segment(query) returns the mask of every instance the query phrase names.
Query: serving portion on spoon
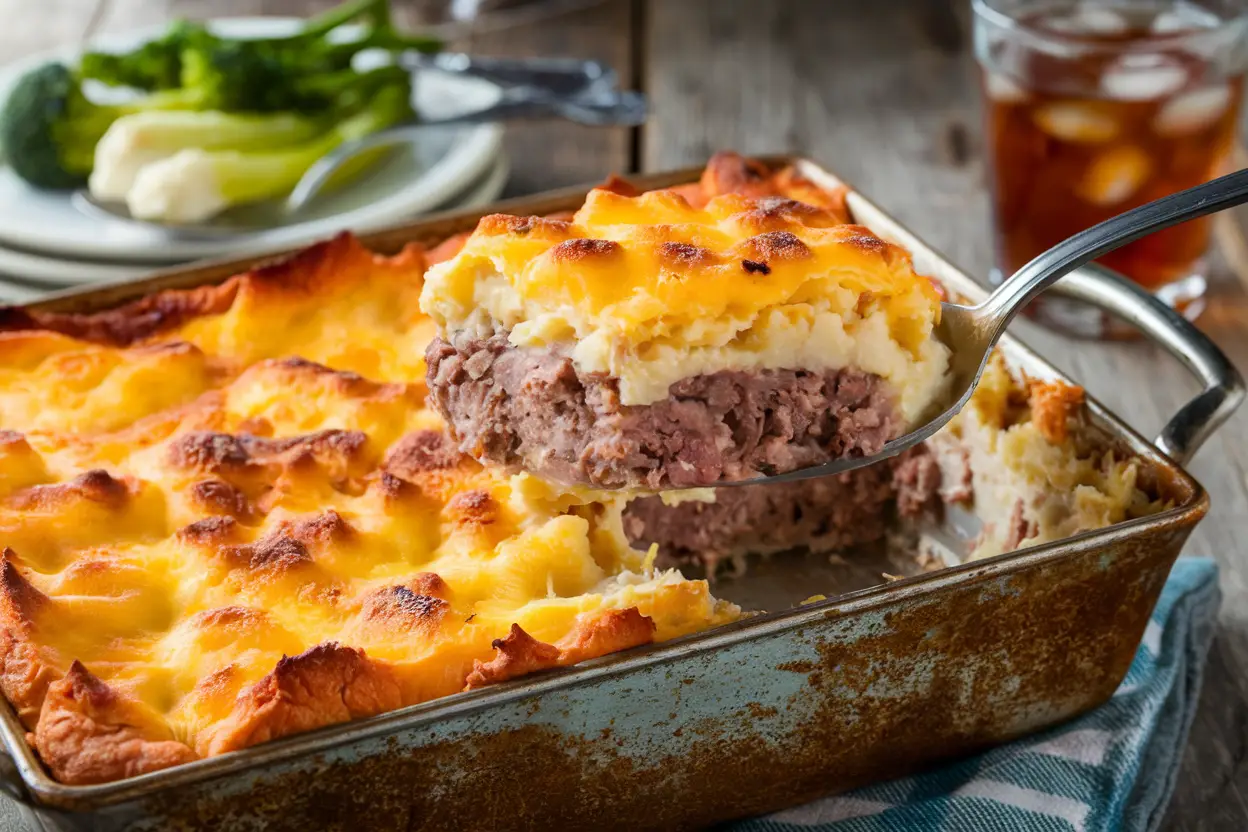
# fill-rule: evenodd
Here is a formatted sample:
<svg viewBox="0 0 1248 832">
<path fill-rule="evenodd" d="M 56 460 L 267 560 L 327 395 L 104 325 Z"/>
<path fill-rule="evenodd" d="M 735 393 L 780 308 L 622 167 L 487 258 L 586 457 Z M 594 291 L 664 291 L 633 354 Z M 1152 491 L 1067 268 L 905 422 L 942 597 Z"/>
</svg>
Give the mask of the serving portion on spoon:
<svg viewBox="0 0 1248 832">
<path fill-rule="evenodd" d="M 712 162 L 700 192 L 716 194 L 715 176 L 754 177 L 759 186 L 748 196 L 732 194 L 689 202 L 679 190 L 635 195 L 622 188 L 594 191 L 572 221 L 498 216 L 485 218 L 459 255 L 429 271 L 421 304 L 441 329 L 428 354 L 430 393 L 465 452 L 485 462 L 566 485 L 657 492 L 832 476 L 893 457 L 932 436 L 966 404 L 1005 326 L 1028 301 L 1072 270 L 1140 236 L 1248 200 L 1248 172 L 1240 172 L 1138 208 L 1077 235 L 1032 261 L 977 307 L 941 302 L 932 284 L 914 271 L 907 252 L 848 222 L 842 194 L 827 194 L 794 174 L 779 184 L 763 170 L 742 169 Z"/>
</svg>

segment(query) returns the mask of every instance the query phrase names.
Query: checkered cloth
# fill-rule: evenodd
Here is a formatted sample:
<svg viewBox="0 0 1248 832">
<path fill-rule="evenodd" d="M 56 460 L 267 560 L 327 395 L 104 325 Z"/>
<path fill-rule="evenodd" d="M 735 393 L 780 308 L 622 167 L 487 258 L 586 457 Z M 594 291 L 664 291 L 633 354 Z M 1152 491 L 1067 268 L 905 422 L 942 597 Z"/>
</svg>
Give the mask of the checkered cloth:
<svg viewBox="0 0 1248 832">
<path fill-rule="evenodd" d="M 732 832 L 881 832 L 897 830 L 999 830 L 1003 832 L 1050 832 L 1158 829 L 1170 796 L 1197 701 L 1203 667 L 1220 602 L 1215 563 L 1206 558 L 1181 558 L 1171 573 L 1128 674 L 1109 703 L 1069 724 L 929 773 L 864 788 L 776 814 L 731 825 Z"/>
</svg>

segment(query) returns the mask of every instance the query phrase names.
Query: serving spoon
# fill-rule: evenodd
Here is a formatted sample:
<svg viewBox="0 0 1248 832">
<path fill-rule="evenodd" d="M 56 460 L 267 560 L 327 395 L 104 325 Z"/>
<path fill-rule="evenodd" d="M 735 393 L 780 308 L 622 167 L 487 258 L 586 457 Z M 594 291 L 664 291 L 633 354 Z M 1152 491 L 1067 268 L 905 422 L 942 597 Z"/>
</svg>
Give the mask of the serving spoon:
<svg viewBox="0 0 1248 832">
<path fill-rule="evenodd" d="M 887 442 L 878 454 L 838 459 L 830 462 L 780 474 L 705 484 L 716 488 L 793 481 L 830 476 L 881 462 L 921 443 L 942 428 L 968 403 L 991 353 L 1007 326 L 1022 308 L 1064 276 L 1099 257 L 1148 234 L 1234 206 L 1248 202 L 1248 168 L 1143 205 L 1080 232 L 1039 255 L 1008 278 L 981 303 L 972 307 L 942 302 L 942 316 L 935 335 L 950 348 L 950 382 L 943 410 L 934 418 L 909 433 Z M 1223 411 L 1234 408 L 1239 397 L 1200 404 Z M 1130 285 L 1132 292 L 1145 291 Z"/>
</svg>

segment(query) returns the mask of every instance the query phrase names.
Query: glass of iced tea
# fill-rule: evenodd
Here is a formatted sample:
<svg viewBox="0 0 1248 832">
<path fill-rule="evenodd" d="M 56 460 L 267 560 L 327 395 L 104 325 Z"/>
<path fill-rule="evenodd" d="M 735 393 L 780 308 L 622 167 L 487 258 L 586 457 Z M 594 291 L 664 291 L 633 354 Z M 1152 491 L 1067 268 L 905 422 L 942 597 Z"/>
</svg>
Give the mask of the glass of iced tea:
<svg viewBox="0 0 1248 832">
<path fill-rule="evenodd" d="M 1236 132 L 1248 43 L 1248 0 L 1065 0 L 973 0 L 975 45 L 985 96 L 988 154 L 993 196 L 997 281 L 1070 235 L 1128 209 L 1226 173 Z M 1099 262 L 1132 278 L 1193 319 L 1203 307 L 1205 258 L 1212 227 L 1207 217 L 1158 232 L 1106 255 Z M 1117 337 L 1129 334 L 1107 315 L 1055 295 L 1040 297 L 1028 312 L 1046 324 L 1084 337 Z"/>
</svg>

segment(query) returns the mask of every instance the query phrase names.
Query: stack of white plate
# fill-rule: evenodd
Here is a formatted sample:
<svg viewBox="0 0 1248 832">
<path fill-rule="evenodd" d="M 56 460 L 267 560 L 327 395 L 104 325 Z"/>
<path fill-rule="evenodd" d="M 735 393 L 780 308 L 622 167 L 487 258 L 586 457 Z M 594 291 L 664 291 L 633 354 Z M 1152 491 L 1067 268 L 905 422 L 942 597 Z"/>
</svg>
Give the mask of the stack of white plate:
<svg viewBox="0 0 1248 832">
<path fill-rule="evenodd" d="M 502 126 L 491 124 L 431 128 L 415 141 L 397 148 L 355 181 L 324 194 L 288 223 L 262 231 L 226 236 L 187 237 L 121 220 L 88 215 L 75 207 L 68 193 L 32 190 L 6 167 L 0 166 L 0 303 L 26 302 L 53 291 L 81 285 L 122 280 L 194 260 L 237 256 L 303 245 L 347 229 L 362 233 L 433 211 L 476 207 L 496 199 L 503 189 L 510 169 L 502 148 Z M 416 86 L 416 107 L 431 119 L 489 105 L 498 94 L 497 87 L 472 79 L 427 72 Z M 230 35 L 264 37 L 285 32 L 298 22 L 279 18 L 241 18 L 213 22 Z M 39 55 L 0 70 L 0 97 L 20 74 L 48 60 L 72 59 L 72 52 Z M 127 50 L 160 32 L 150 30 L 111 36 L 91 45 L 110 50 Z"/>
</svg>

